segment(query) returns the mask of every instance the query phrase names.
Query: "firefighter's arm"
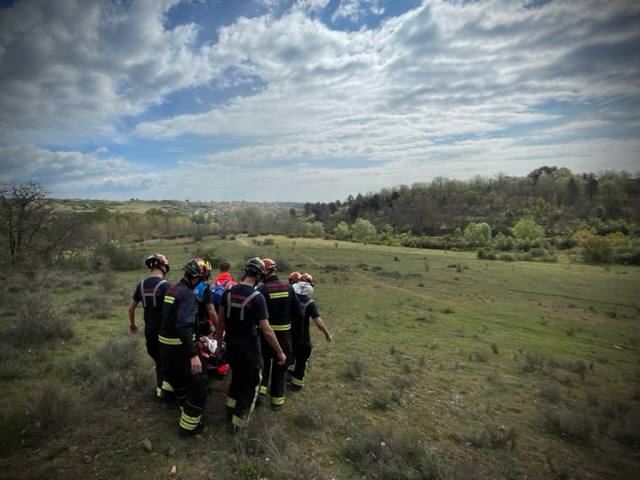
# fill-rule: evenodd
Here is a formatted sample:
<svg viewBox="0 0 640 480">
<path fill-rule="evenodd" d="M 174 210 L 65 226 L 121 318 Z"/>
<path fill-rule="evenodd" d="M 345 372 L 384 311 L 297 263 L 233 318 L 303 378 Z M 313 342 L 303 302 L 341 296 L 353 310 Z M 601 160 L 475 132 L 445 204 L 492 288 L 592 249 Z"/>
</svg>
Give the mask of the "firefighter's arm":
<svg viewBox="0 0 640 480">
<path fill-rule="evenodd" d="M 129 328 L 132 335 L 133 334 L 137 334 L 138 332 L 138 328 L 135 321 L 135 311 L 138 304 L 138 302 L 132 299 L 131 299 L 128 306 L 128 313 L 130 324 Z"/>
<path fill-rule="evenodd" d="M 226 318 L 225 312 L 223 308 L 219 308 L 219 313 L 218 320 L 216 326 L 216 338 L 218 346 L 219 351 L 222 347 L 222 342 L 224 337 Z"/>
<path fill-rule="evenodd" d="M 193 357 L 197 357 L 198 353 L 198 350 L 193 337 L 195 330 L 196 312 L 194 296 L 189 290 L 189 294 L 180 296 L 180 298 L 175 301 L 179 301 L 177 314 L 176 327 L 178 334 L 181 340 L 182 345 L 188 349 L 193 362 Z"/>
<path fill-rule="evenodd" d="M 316 317 L 314 317 L 313 320 L 316 326 L 324 335 L 327 342 L 330 342 L 333 338 L 331 334 L 326 325 L 320 316 Z"/>
<path fill-rule="evenodd" d="M 278 360 L 278 365 L 284 365 L 286 361 L 286 356 L 283 351 L 273 330 L 267 319 L 263 319 L 259 321 L 260 325 L 260 328 L 266 340 L 276 353 Z"/>
<path fill-rule="evenodd" d="M 207 303 L 208 322 L 211 328 L 217 325 L 218 321 L 218 316 L 215 310 L 213 303 Z"/>
</svg>

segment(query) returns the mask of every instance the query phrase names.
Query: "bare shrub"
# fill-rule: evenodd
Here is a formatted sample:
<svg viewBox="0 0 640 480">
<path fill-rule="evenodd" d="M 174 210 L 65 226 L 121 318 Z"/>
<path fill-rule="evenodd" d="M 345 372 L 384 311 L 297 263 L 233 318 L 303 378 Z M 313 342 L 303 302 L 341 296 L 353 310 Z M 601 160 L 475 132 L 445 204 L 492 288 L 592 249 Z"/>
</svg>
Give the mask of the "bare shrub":
<svg viewBox="0 0 640 480">
<path fill-rule="evenodd" d="M 19 298 L 19 303 L 16 310 L 17 314 L 10 332 L 10 339 L 18 345 L 22 345 L 26 342 L 37 343 L 49 341 L 53 338 L 70 339 L 74 333 L 68 318 L 59 312 L 48 292 L 41 292 L 35 293 L 28 292 Z"/>
<path fill-rule="evenodd" d="M 547 431 L 578 445 L 591 446 L 594 440 L 594 436 L 597 430 L 597 425 L 593 417 L 588 412 L 563 406 L 555 409 L 542 410 L 543 423 Z"/>
<path fill-rule="evenodd" d="M 365 361 L 358 355 L 354 355 L 347 363 L 343 372 L 343 376 L 348 380 L 355 382 L 360 382 L 364 380 L 365 375 L 367 367 Z"/>
<path fill-rule="evenodd" d="M 59 433 L 60 430 L 68 425 L 71 421 L 75 412 L 76 402 L 70 393 L 58 385 L 46 382 L 39 386 L 39 387 L 28 401 L 26 410 L 29 423 L 28 430 L 33 433 L 46 434 Z"/>
<path fill-rule="evenodd" d="M 441 480 L 449 477 L 448 469 L 434 454 L 426 443 L 423 435 L 410 429 L 396 426 L 394 430 L 384 429 L 363 429 L 358 436 L 347 442 L 343 449 L 342 454 L 346 460 L 350 462 L 359 473 L 365 477 L 387 480 L 422 479 Z"/>
<path fill-rule="evenodd" d="M 477 448 L 500 449 L 507 449 L 511 451 L 516 448 L 517 434 L 513 427 L 508 428 L 504 426 L 491 423 L 485 425 L 480 431 L 474 432 L 461 437 L 465 442 Z M 455 438 L 460 440 L 460 436 Z"/>
</svg>

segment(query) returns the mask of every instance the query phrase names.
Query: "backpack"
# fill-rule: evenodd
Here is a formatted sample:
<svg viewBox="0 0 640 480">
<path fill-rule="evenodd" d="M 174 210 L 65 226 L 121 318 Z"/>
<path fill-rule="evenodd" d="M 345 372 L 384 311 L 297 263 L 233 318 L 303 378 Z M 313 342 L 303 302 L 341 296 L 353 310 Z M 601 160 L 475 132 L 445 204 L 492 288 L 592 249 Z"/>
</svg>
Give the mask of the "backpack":
<svg viewBox="0 0 640 480">
<path fill-rule="evenodd" d="M 148 308 L 148 299 L 151 298 L 152 300 L 152 306 L 153 308 L 157 307 L 157 292 L 160 286 L 165 283 L 168 283 L 168 281 L 164 279 L 157 283 L 154 289 L 151 293 L 145 292 L 144 287 L 144 280 L 141 281 L 140 285 L 140 289 L 143 308 L 146 309 Z"/>
<path fill-rule="evenodd" d="M 212 295 L 214 306 L 219 307 L 225 292 L 229 286 L 230 287 L 232 283 L 232 279 L 228 279 L 222 282 L 216 282 L 211 288 Z"/>
<path fill-rule="evenodd" d="M 299 302 L 299 310 L 301 318 L 304 320 L 307 308 L 307 307 L 313 303 L 314 303 L 314 300 L 313 299 L 309 299 L 308 301 L 303 304 L 302 302 Z"/>
</svg>

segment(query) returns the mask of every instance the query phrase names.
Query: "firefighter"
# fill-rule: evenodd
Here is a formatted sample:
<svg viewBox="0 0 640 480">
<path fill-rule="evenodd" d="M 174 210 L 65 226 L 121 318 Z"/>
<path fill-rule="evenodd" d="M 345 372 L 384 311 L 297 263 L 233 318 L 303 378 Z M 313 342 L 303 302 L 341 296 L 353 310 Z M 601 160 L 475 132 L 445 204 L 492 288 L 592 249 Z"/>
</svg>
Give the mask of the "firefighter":
<svg viewBox="0 0 640 480">
<path fill-rule="evenodd" d="M 292 333 L 293 341 L 293 351 L 295 358 L 295 363 L 290 380 L 292 389 L 299 390 L 304 387 L 304 379 L 307 363 L 312 351 L 312 345 L 310 336 L 309 319 L 312 318 L 316 326 L 324 335 L 327 342 L 332 341 L 332 336 L 326 325 L 320 316 L 315 302 L 310 298 L 310 294 L 313 292 L 314 280 L 312 276 L 306 272 L 296 277 L 293 273 L 290 277 L 290 282 L 293 276 L 300 279 L 294 283 L 293 287 L 300 303 L 300 310 L 294 321 Z"/>
<path fill-rule="evenodd" d="M 265 297 L 254 288 L 266 272 L 264 264 L 259 258 L 253 258 L 248 260 L 243 268 L 241 282 L 227 290 L 222 300 L 218 325 L 216 332 L 218 345 L 222 345 L 223 337 L 226 341 L 227 357 L 231 366 L 232 376 L 228 396 L 225 403 L 232 432 L 238 432 L 247 427 L 250 414 L 254 408 L 262 373 L 263 361 L 261 350 L 260 332 L 276 355 L 277 363 L 282 366 L 286 361 L 286 356 L 268 321 L 268 313 Z"/>
<path fill-rule="evenodd" d="M 164 380 L 159 350 L 158 335 L 162 318 L 162 309 L 165 293 L 169 285 L 166 276 L 170 269 L 169 260 L 162 254 L 152 254 L 145 259 L 145 266 L 151 270 L 150 276 L 141 281 L 136 287 L 128 306 L 128 314 L 130 323 L 129 330 L 134 336 L 139 330 L 135 320 L 135 314 L 138 304 L 142 303 L 144 311 L 144 330 L 147 352 L 154 362 L 155 366 L 157 385 L 155 395 L 159 400 L 166 400 L 173 390 L 170 384 Z"/>
<path fill-rule="evenodd" d="M 211 268 L 209 263 L 205 262 L 207 272 L 207 277 L 202 280 L 194 289 L 194 293 L 196 298 L 197 312 L 197 324 L 196 339 L 202 336 L 206 336 L 213 332 L 215 326 L 218 320 L 213 298 L 212 288 L 208 281 L 210 276 Z"/>
<path fill-rule="evenodd" d="M 268 258 L 262 259 L 265 265 L 266 273 L 263 283 L 258 289 L 265 297 L 269 314 L 269 322 L 276 335 L 279 343 L 287 356 L 291 355 L 291 320 L 298 313 L 299 303 L 292 286 L 287 283 L 280 281 L 275 273 L 277 269 L 275 262 Z M 259 393 L 262 395 L 271 394 L 271 408 L 275 411 L 281 408 L 285 402 L 286 374 L 287 366 L 276 363 L 276 353 L 267 342 L 263 336 L 262 341 L 262 352 L 264 365 L 262 381 Z"/>
<path fill-rule="evenodd" d="M 200 360 L 195 340 L 197 327 L 195 296 L 193 290 L 198 283 L 206 279 L 209 272 L 205 261 L 200 258 L 194 258 L 184 265 L 184 276 L 180 281 L 170 286 L 165 294 L 161 327 L 159 335 L 160 350 L 165 376 L 174 388 L 175 395 L 180 403 L 179 431 L 182 436 L 188 436 L 198 433 L 203 427 L 201 420 L 207 392 L 207 379 Z"/>
</svg>

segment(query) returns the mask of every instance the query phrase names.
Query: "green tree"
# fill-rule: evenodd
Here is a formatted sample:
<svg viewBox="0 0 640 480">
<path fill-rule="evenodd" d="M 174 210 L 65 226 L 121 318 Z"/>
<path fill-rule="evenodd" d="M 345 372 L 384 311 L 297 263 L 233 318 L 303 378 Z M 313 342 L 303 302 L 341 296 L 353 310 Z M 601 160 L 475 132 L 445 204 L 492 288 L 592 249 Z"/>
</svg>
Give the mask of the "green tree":
<svg viewBox="0 0 640 480">
<path fill-rule="evenodd" d="M 324 227 L 322 223 L 318 221 L 314 222 L 304 222 L 303 227 L 303 236 L 306 237 L 316 238 L 320 238 L 324 237 L 325 232 Z"/>
<path fill-rule="evenodd" d="M 349 240 L 351 236 L 351 232 L 349 226 L 346 222 L 342 221 L 335 226 L 334 233 L 336 239 L 341 240 Z"/>
<path fill-rule="evenodd" d="M 535 241 L 543 237 L 544 233 L 543 228 L 539 225 L 532 219 L 520 219 L 512 229 L 512 233 L 514 237 L 518 240 L 523 240 L 531 242 Z"/>
<path fill-rule="evenodd" d="M 33 182 L 22 184 L 8 184 L 0 187 L 0 231 L 6 237 L 9 250 L 9 259 L 13 265 L 24 258 L 26 254 L 33 251 L 41 239 L 46 226 L 50 221 L 54 206 L 52 201 L 48 197 L 48 192 L 42 185 Z"/>
<path fill-rule="evenodd" d="M 465 228 L 463 236 L 466 242 L 471 246 L 484 246 L 488 244 L 491 240 L 491 227 L 486 223 L 471 223 Z"/>
<path fill-rule="evenodd" d="M 355 241 L 364 242 L 375 240 L 376 234 L 376 228 L 369 220 L 361 218 L 357 218 L 351 229 L 352 231 L 352 236 Z"/>
</svg>

